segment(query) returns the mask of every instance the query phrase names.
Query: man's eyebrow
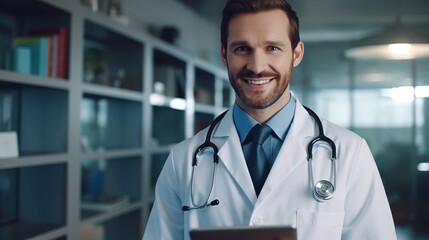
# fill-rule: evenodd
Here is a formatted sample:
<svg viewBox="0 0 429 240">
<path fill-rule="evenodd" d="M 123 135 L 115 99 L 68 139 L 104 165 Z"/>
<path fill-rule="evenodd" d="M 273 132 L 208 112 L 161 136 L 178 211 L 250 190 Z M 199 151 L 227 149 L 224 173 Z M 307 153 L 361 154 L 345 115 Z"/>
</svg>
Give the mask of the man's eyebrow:
<svg viewBox="0 0 429 240">
<path fill-rule="evenodd" d="M 264 44 L 268 46 L 281 46 L 279 47 L 287 46 L 285 45 L 287 44 L 282 41 L 266 41 Z M 228 46 L 231 48 L 233 48 L 239 46 L 249 46 L 249 43 L 246 41 L 234 41 Z"/>
<path fill-rule="evenodd" d="M 269 46 L 285 46 L 286 44 L 284 42 L 280 41 L 266 41 L 265 44 Z"/>
<path fill-rule="evenodd" d="M 249 45 L 250 44 L 246 41 L 234 41 L 228 46 L 231 48 L 233 48 L 239 46 L 245 45 Z"/>
</svg>

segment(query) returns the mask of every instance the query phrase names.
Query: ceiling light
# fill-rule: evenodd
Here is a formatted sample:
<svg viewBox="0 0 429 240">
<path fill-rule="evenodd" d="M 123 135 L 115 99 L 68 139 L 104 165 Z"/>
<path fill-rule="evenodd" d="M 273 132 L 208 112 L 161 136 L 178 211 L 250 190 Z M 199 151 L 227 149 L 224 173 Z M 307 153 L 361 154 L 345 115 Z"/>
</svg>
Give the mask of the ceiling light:
<svg viewBox="0 0 429 240">
<path fill-rule="evenodd" d="M 417 169 L 422 172 L 426 172 L 429 171 L 429 162 L 422 162 L 418 164 Z"/>
<path fill-rule="evenodd" d="M 390 97 L 396 101 L 399 102 L 410 102 L 414 100 L 413 96 L 414 92 L 413 87 L 409 86 L 402 86 L 404 87 L 400 87 L 392 88 L 390 90 Z"/>
<path fill-rule="evenodd" d="M 371 36 L 362 39 L 356 42 L 350 49 L 346 50 L 345 54 L 347 58 L 356 59 L 412 59 L 425 57 L 429 57 L 429 36 L 421 33 L 422 32 L 413 27 L 409 27 L 402 25 L 395 25 L 395 26 L 387 28 L 383 31 Z"/>
<path fill-rule="evenodd" d="M 388 47 L 390 53 L 393 54 L 409 54 L 411 51 L 411 44 L 407 43 L 396 43 L 394 44 L 389 44 Z"/>
<path fill-rule="evenodd" d="M 388 89 L 382 89 L 382 95 L 391 97 L 394 100 L 398 102 L 410 102 L 414 100 L 414 96 L 417 98 L 428 98 L 429 96 L 429 86 L 418 86 L 414 88 L 411 86 L 402 86 L 400 87 L 396 87 Z"/>
</svg>

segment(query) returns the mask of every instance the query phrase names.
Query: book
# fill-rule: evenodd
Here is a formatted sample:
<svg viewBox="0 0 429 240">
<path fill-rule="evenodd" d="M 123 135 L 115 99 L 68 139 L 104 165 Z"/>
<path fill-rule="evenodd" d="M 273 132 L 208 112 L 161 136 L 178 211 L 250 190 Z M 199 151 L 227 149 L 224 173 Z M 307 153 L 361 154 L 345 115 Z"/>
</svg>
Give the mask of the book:
<svg viewBox="0 0 429 240">
<path fill-rule="evenodd" d="M 88 195 L 82 197 L 81 208 L 83 210 L 104 211 L 112 211 L 117 210 L 126 206 L 130 203 L 129 197 L 126 195 Z"/>
<path fill-rule="evenodd" d="M 34 29 L 28 32 L 30 36 L 47 37 L 51 39 L 52 43 L 50 48 L 51 52 L 51 59 L 50 63 L 52 68 L 51 67 L 50 75 L 48 75 L 52 77 L 65 79 L 68 75 L 68 32 L 66 27 L 59 27 L 61 28 L 49 29 Z"/>
<path fill-rule="evenodd" d="M 22 73 L 31 74 L 32 70 L 31 69 L 31 49 L 22 47 L 18 47 L 20 48 L 16 48 L 15 53 L 15 61 L 16 71 Z"/>
<path fill-rule="evenodd" d="M 48 68 L 48 58 L 49 54 L 48 50 L 49 46 L 49 39 L 46 37 L 19 37 L 14 40 L 15 56 L 15 69 L 18 71 L 22 70 L 24 71 L 28 71 L 28 58 L 26 61 L 23 57 L 30 57 L 30 74 L 33 74 L 41 76 L 47 76 Z M 27 52 L 30 51 L 30 54 Z"/>
</svg>

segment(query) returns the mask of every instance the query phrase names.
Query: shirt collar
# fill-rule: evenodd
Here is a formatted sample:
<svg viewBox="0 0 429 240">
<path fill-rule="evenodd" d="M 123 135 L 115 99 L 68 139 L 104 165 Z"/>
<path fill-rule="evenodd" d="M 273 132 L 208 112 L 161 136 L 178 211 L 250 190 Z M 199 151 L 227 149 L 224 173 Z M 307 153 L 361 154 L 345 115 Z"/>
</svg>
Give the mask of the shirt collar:
<svg viewBox="0 0 429 240">
<path fill-rule="evenodd" d="M 274 132 L 279 139 L 283 141 L 286 137 L 295 113 L 296 99 L 291 95 L 290 101 L 277 113 L 270 119 L 266 123 Z M 249 132 L 258 122 L 254 119 L 242 109 L 238 105 L 237 103 L 234 103 L 233 108 L 233 117 L 234 123 L 240 138 L 240 142 L 243 143 Z"/>
</svg>

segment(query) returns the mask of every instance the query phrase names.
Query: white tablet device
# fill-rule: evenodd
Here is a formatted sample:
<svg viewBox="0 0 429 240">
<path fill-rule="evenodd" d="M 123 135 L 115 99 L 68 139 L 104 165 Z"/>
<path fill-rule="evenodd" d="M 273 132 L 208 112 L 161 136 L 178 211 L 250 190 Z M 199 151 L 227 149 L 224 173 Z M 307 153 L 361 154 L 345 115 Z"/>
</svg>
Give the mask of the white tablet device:
<svg viewBox="0 0 429 240">
<path fill-rule="evenodd" d="M 190 235 L 192 240 L 239 240 L 243 239 L 250 240 L 296 240 L 296 229 L 289 226 L 265 226 L 261 227 L 240 227 L 218 228 L 204 228 L 194 229 L 190 231 Z"/>
</svg>

